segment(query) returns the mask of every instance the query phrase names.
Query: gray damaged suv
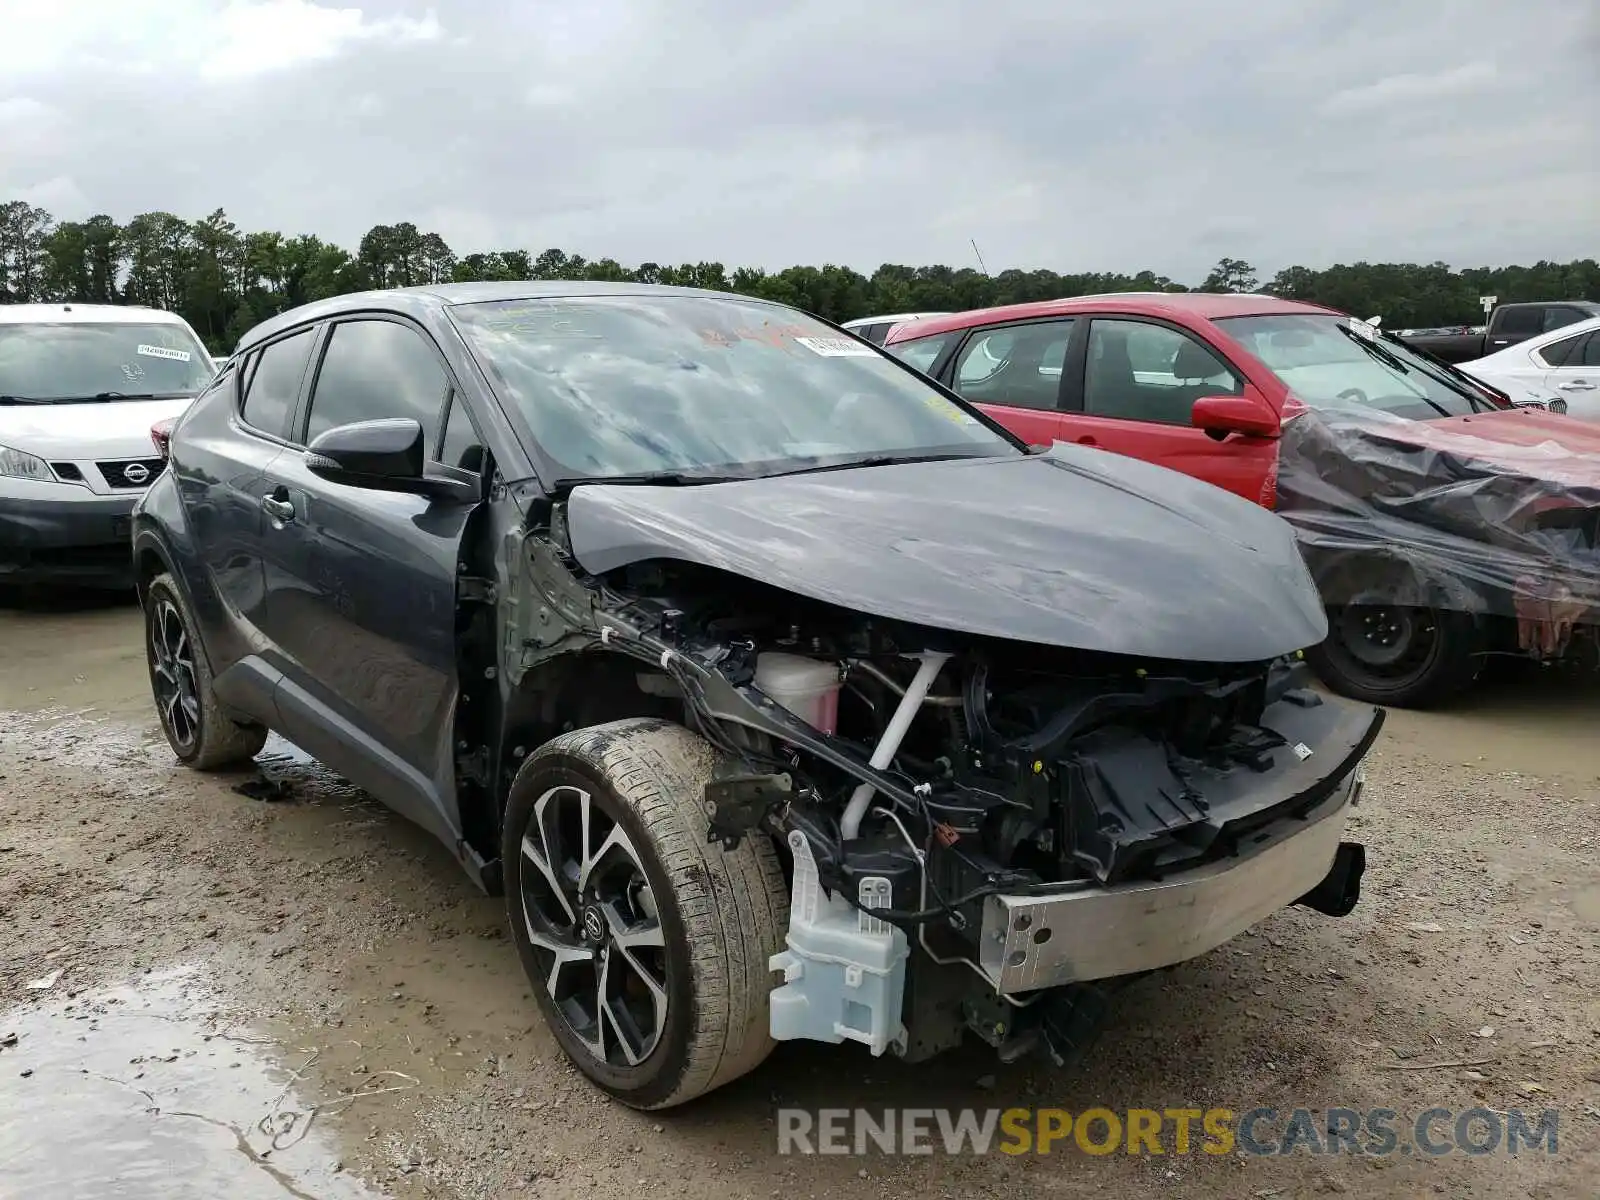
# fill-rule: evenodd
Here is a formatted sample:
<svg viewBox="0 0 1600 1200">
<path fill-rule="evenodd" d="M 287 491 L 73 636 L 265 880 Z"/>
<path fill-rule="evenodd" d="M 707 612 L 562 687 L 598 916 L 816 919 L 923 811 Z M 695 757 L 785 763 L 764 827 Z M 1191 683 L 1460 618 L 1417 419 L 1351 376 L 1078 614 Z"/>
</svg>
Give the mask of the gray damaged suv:
<svg viewBox="0 0 1600 1200">
<path fill-rule="evenodd" d="M 170 465 L 137 507 L 134 543 L 154 697 L 173 752 L 197 769 L 246 763 L 272 728 L 439 837 L 483 889 L 504 891 L 513 939 L 553 1032 L 580 1071 L 630 1106 L 661 1109 L 748 1073 L 779 1040 L 853 1041 L 915 1061 L 977 1036 L 1003 1056 L 1072 1057 L 1126 981 L 1199 955 L 1295 902 L 1338 916 L 1355 905 L 1365 854 L 1342 836 L 1383 713 L 1309 691 L 1296 655 L 1324 638 L 1327 623 L 1288 526 L 1257 506 L 1169 471 L 1082 447 L 1027 448 L 967 404 L 868 343 L 793 309 L 736 296 L 630 284 L 453 285 L 343 297 L 286 313 L 254 330 L 170 434 Z"/>
</svg>

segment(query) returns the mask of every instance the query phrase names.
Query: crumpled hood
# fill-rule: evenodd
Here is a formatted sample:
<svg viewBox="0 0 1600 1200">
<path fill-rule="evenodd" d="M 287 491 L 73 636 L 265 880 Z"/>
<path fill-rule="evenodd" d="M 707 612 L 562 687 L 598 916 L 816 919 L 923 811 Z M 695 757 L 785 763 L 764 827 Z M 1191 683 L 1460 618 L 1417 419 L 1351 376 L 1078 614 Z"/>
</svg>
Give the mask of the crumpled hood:
<svg viewBox="0 0 1600 1200">
<path fill-rule="evenodd" d="M 1287 523 L 1253 503 L 1184 475 L 1108 452 L 1058 443 L 1046 455 L 883 466 L 695 486 L 581 485 L 570 494 L 567 521 L 572 551 L 585 570 L 597 574 L 649 559 L 678 559 L 726 570 L 805 596 L 878 616 L 942 629 L 1094 651 L 1208 662 L 1258 661 L 1316 644 L 1327 634 L 1322 606 Z"/>
<path fill-rule="evenodd" d="M 1463 461 L 1476 461 L 1502 474 L 1574 487 L 1600 488 L 1600 426 L 1568 416 L 1534 409 L 1518 409 L 1386 426 L 1382 431 L 1392 438 L 1435 453 L 1452 455 Z"/>
<path fill-rule="evenodd" d="M 149 432 L 155 422 L 182 414 L 193 400 L 189 398 L 142 401 L 131 400 L 42 405 L 0 405 L 0 444 L 53 461 L 81 461 L 155 457 L 156 451 Z"/>
</svg>

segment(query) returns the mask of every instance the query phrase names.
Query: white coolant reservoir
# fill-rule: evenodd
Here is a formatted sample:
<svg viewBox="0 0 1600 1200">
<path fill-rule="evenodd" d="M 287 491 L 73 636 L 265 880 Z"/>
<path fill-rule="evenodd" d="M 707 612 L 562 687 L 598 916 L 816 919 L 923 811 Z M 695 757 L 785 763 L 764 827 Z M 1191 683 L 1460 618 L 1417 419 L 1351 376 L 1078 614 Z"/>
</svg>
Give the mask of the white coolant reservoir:
<svg viewBox="0 0 1600 1200">
<path fill-rule="evenodd" d="M 841 683 L 837 664 L 780 652 L 764 652 L 758 656 L 754 682 L 757 687 L 772 699 L 818 730 L 830 734 L 836 732 L 838 701 Z"/>
</svg>

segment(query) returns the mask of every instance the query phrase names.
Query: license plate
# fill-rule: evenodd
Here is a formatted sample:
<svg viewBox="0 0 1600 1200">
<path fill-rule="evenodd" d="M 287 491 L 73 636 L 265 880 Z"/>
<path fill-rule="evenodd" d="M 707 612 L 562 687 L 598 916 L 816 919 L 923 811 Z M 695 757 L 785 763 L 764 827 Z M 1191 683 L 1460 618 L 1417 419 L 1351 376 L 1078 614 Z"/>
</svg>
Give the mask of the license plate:
<svg viewBox="0 0 1600 1200">
<path fill-rule="evenodd" d="M 112 517 L 112 537 L 124 539 L 131 537 L 131 517 L 127 516 Z"/>
</svg>

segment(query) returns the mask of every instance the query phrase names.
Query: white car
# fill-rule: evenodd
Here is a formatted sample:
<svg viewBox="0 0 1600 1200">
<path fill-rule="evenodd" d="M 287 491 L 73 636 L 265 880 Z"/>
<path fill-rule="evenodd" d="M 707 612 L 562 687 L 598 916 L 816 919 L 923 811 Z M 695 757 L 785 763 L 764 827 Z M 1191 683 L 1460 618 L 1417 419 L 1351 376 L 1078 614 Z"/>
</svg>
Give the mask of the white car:
<svg viewBox="0 0 1600 1200">
<path fill-rule="evenodd" d="M 214 363 L 191 327 L 175 314 L 149 308 L 74 304 L 0 305 L 0 583 L 69 582 L 92 586 L 131 587 L 130 517 L 134 503 L 164 467 L 151 426 L 178 416 L 215 375 Z"/>
<path fill-rule="evenodd" d="M 868 341 L 881 346 L 890 331 L 897 325 L 908 321 L 940 316 L 951 315 L 944 312 L 917 312 L 864 317 L 843 323 L 841 327 Z"/>
<path fill-rule="evenodd" d="M 1458 365 L 1463 372 L 1510 393 L 1518 386 L 1552 392 L 1564 402 L 1567 415 L 1600 423 L 1600 316 L 1557 328 L 1475 360 Z"/>
</svg>

